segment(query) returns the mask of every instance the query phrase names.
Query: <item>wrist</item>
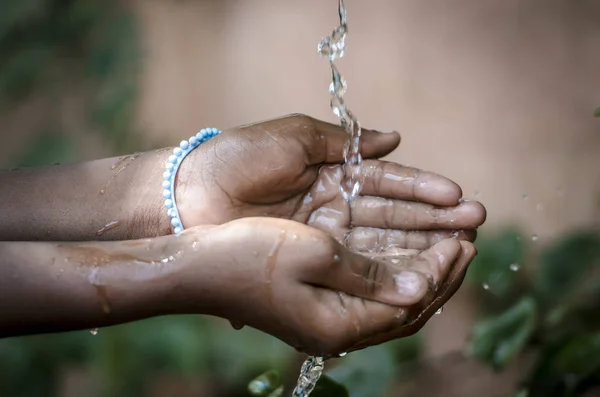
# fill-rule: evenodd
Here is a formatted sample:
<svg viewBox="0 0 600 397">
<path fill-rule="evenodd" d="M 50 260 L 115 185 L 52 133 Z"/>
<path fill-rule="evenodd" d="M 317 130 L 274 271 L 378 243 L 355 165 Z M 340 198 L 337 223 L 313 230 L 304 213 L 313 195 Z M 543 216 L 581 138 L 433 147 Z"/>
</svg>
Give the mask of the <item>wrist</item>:
<svg viewBox="0 0 600 397">
<path fill-rule="evenodd" d="M 223 304 L 222 295 L 218 293 L 222 288 L 223 279 L 222 266 L 226 261 L 226 253 L 222 250 L 221 237 L 221 231 L 222 227 L 209 225 L 193 228 L 185 231 L 178 236 L 171 236 L 167 238 L 166 247 L 162 251 L 175 252 L 173 263 L 176 269 L 170 278 L 168 295 L 165 299 L 168 303 L 168 314 L 203 314 L 221 316 Z"/>
<path fill-rule="evenodd" d="M 205 172 L 210 169 L 211 165 L 208 160 L 207 150 L 210 146 L 210 142 L 206 142 L 190 152 L 182 162 L 175 180 L 175 191 L 174 193 L 181 221 L 184 229 L 195 227 L 199 225 L 214 224 L 220 223 L 212 214 L 213 210 L 217 204 L 211 201 L 211 189 L 219 188 L 216 186 L 207 187 L 206 183 L 208 179 Z"/>
</svg>

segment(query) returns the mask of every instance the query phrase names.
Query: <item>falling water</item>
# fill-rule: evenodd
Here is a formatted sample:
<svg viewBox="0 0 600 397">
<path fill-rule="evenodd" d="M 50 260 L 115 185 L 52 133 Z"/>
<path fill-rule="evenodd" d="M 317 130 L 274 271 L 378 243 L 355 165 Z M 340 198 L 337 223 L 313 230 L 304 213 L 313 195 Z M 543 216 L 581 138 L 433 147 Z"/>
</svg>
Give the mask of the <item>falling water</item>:
<svg viewBox="0 0 600 397">
<path fill-rule="evenodd" d="M 333 112 L 339 119 L 342 126 L 348 134 L 349 138 L 344 149 L 344 177 L 341 184 L 341 191 L 343 196 L 347 201 L 351 202 L 359 195 L 362 183 L 361 176 L 362 158 L 360 152 L 361 127 L 359 122 L 347 107 L 343 97 L 347 88 L 347 84 L 335 65 L 335 59 L 344 57 L 345 51 L 345 40 L 348 32 L 347 28 L 346 11 L 343 0 L 338 0 L 338 7 L 340 25 L 334 29 L 330 36 L 324 38 L 318 45 L 318 53 L 328 58 L 332 74 L 332 81 L 329 88 L 331 96 L 330 106 Z"/>
<path fill-rule="evenodd" d="M 332 80 L 329 89 L 331 96 L 330 105 L 333 112 L 339 119 L 341 125 L 345 130 L 349 137 L 344 149 L 344 162 L 343 167 L 344 175 L 340 185 L 341 195 L 352 206 L 355 198 L 359 196 L 362 185 L 362 157 L 360 151 L 361 126 L 351 111 L 347 108 L 343 97 L 347 88 L 347 84 L 335 65 L 335 59 L 344 57 L 345 49 L 345 40 L 348 32 L 347 28 L 346 11 L 343 0 L 338 0 L 339 26 L 328 36 L 321 40 L 318 46 L 318 53 L 328 58 L 332 75 Z M 293 397 L 308 397 L 315 387 L 323 371 L 325 360 L 321 357 L 315 357 L 311 356 L 306 359 L 302 366 L 298 381 L 293 393 Z M 346 352 L 339 355 L 344 356 Z"/>
<path fill-rule="evenodd" d="M 323 371 L 324 365 L 324 359 L 320 357 L 310 357 L 303 363 L 296 387 L 293 392 L 292 397 L 307 397 L 314 389 Z"/>
</svg>

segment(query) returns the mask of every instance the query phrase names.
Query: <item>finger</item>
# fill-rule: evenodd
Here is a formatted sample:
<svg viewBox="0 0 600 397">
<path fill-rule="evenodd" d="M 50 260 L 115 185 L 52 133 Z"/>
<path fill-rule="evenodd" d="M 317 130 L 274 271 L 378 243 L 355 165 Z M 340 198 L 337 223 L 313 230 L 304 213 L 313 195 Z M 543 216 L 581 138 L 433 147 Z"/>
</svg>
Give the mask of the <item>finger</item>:
<svg viewBox="0 0 600 397">
<path fill-rule="evenodd" d="M 437 290 L 439 285 L 445 280 L 451 268 L 458 259 L 461 253 L 461 244 L 458 240 L 452 239 L 445 239 L 428 249 L 423 251 L 418 255 L 407 260 L 400 261 L 398 265 L 405 269 L 419 272 L 425 275 L 429 282 L 428 286 L 433 289 Z"/>
<path fill-rule="evenodd" d="M 462 190 L 456 183 L 445 177 L 434 173 L 400 165 L 395 163 L 375 160 L 364 161 L 364 170 L 365 176 L 362 194 L 367 195 L 421 202 L 442 206 L 457 205 L 462 195 Z"/>
<path fill-rule="evenodd" d="M 361 252 L 386 251 L 393 247 L 395 248 L 421 250 L 426 249 L 444 239 L 453 238 L 472 242 L 476 240 L 477 231 L 473 229 L 461 230 L 429 230 L 423 231 L 388 229 L 365 227 L 354 227 L 347 236 L 345 242 L 348 248 L 352 250 Z"/>
<path fill-rule="evenodd" d="M 456 292 L 460 287 L 464 279 L 469 265 L 475 256 L 477 252 L 473 244 L 466 242 L 461 242 L 461 250 L 458 258 L 446 280 L 440 288 L 434 299 L 422 310 L 417 314 L 406 324 L 392 329 L 388 332 L 377 334 L 358 343 L 349 350 L 357 350 L 387 342 L 391 340 L 412 335 L 419 331 L 426 323 Z M 393 317 L 388 317 L 390 324 L 397 323 Z"/>
<path fill-rule="evenodd" d="M 307 121 L 311 124 L 314 129 L 314 134 L 304 134 L 304 141 L 308 156 L 309 164 L 314 165 L 324 163 L 340 163 L 343 159 L 343 154 L 344 148 L 349 137 L 345 130 L 341 126 L 308 117 Z M 361 155 L 365 158 L 379 158 L 387 155 L 397 148 L 401 140 L 400 135 L 396 132 L 384 133 L 368 129 L 362 129 L 361 142 Z"/>
<path fill-rule="evenodd" d="M 348 352 L 359 342 L 368 340 L 376 335 L 388 333 L 407 323 L 408 315 L 408 310 L 379 302 L 371 301 L 349 295 L 345 293 L 321 288 L 311 288 L 312 299 L 322 303 L 312 315 L 320 320 L 318 327 L 322 327 L 324 339 L 330 343 L 320 351 L 315 353 L 327 357 L 335 357 L 344 352 Z"/>
<path fill-rule="evenodd" d="M 460 242 L 450 239 L 437 244 L 413 258 L 404 260 L 413 264 L 411 270 L 368 258 L 345 249 L 339 249 L 339 254 L 334 257 L 329 266 L 321 266 L 309 269 L 304 277 L 306 283 L 343 292 L 350 295 L 370 300 L 397 306 L 410 306 L 421 300 L 430 288 L 430 282 L 437 283 L 447 272 L 448 268 L 460 251 Z"/>
<path fill-rule="evenodd" d="M 414 230 L 449 229 L 475 229 L 485 222 L 486 212 L 482 204 L 476 201 L 463 201 L 453 207 L 441 207 L 429 204 L 369 196 L 358 197 L 352 207 L 352 225 L 359 226 L 391 229 Z"/>
</svg>

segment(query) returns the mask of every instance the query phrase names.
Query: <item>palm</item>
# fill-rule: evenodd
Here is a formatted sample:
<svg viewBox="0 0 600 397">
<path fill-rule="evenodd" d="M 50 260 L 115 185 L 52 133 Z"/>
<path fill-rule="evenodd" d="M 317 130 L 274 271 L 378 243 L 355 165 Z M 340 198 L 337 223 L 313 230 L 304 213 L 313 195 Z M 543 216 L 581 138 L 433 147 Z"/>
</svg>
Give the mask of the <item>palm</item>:
<svg viewBox="0 0 600 397">
<path fill-rule="evenodd" d="M 365 160 L 365 178 L 363 194 L 351 208 L 338 192 L 343 169 L 339 165 L 345 134 L 338 130 L 329 131 L 305 125 L 306 119 L 293 117 L 226 132 L 201 146 L 192 159 L 192 169 L 201 169 L 201 183 L 184 183 L 187 213 L 184 219 L 191 226 L 202 224 L 222 224 L 238 218 L 257 216 L 291 219 L 326 231 L 341 241 L 346 237 L 350 226 L 354 226 L 350 243 L 358 249 L 372 247 L 374 242 L 409 248 L 425 248 L 435 241 L 453 235 L 453 230 L 474 229 L 482 223 L 485 213 L 481 204 L 473 202 L 457 205 L 461 194 L 460 189 L 456 184 L 440 176 L 395 164 L 374 160 Z M 363 150 L 365 157 L 376 157 L 387 154 L 398 142 L 387 143 L 387 147 L 377 147 L 365 139 Z M 438 206 L 450 207 L 441 211 Z"/>
</svg>

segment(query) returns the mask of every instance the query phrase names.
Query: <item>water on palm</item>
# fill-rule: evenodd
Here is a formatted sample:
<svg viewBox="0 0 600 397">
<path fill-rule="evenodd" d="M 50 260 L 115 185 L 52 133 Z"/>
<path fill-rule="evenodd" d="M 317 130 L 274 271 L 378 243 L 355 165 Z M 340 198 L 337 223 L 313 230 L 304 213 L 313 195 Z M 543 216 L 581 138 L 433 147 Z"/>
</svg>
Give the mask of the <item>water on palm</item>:
<svg viewBox="0 0 600 397">
<path fill-rule="evenodd" d="M 331 34 L 323 39 L 318 46 L 318 52 L 329 60 L 332 76 L 332 80 L 329 89 L 331 95 L 330 104 L 333 113 L 339 118 L 341 126 L 345 129 L 349 137 L 344 150 L 344 174 L 340 187 L 341 194 L 351 205 L 360 192 L 362 183 L 361 175 L 362 159 L 360 152 L 360 145 L 361 129 L 360 124 L 354 115 L 347 107 L 343 97 L 347 87 L 347 83 L 340 73 L 335 64 L 335 60 L 344 56 L 345 50 L 345 40 L 348 32 L 347 28 L 346 11 L 343 0 L 338 0 L 339 26 L 335 28 Z M 324 358 L 311 356 L 306 359 L 302 366 L 298 381 L 293 393 L 293 397 L 308 397 L 315 387 L 324 369 Z"/>
</svg>

